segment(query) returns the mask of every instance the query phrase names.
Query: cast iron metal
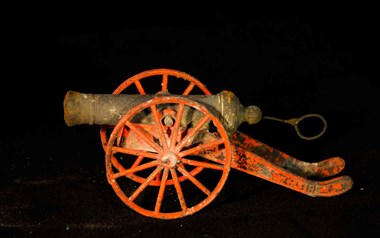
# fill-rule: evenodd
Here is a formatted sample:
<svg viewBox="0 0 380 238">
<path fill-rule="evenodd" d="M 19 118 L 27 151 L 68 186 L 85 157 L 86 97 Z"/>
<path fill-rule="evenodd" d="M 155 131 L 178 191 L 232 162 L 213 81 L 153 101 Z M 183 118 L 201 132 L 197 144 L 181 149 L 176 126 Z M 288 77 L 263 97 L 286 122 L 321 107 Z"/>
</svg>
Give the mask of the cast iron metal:
<svg viewBox="0 0 380 238">
<path fill-rule="evenodd" d="M 263 116 L 260 109 L 253 105 L 246 107 L 242 105 L 233 92 L 223 91 L 217 94 L 211 94 L 205 85 L 191 75 L 172 69 L 155 69 L 142 72 L 126 80 L 111 94 L 87 94 L 68 90 L 64 100 L 64 119 L 68 127 L 83 124 L 100 125 L 100 138 L 105 154 L 106 173 L 108 181 L 119 198 L 134 211 L 149 217 L 163 219 L 174 219 L 194 214 L 212 202 L 222 189 L 232 168 L 313 197 L 331 197 L 345 193 L 353 187 L 353 180 L 348 176 L 340 176 L 320 181 L 312 180 L 308 177 L 325 178 L 335 176 L 344 169 L 345 161 L 340 157 L 332 157 L 316 163 L 311 163 L 299 160 L 281 151 L 275 149 L 239 131 L 238 127 L 243 123 L 256 124 L 264 118 L 281 121 L 293 125 L 301 138 L 311 140 L 320 137 L 324 132 L 327 125 L 325 119 L 318 114 L 308 114 L 302 117 L 286 120 Z M 316 117 L 322 120 L 324 127 L 318 135 L 308 137 L 303 135 L 298 128 L 299 122 L 310 117 Z M 175 85 L 169 90 L 169 82 Z"/>
</svg>

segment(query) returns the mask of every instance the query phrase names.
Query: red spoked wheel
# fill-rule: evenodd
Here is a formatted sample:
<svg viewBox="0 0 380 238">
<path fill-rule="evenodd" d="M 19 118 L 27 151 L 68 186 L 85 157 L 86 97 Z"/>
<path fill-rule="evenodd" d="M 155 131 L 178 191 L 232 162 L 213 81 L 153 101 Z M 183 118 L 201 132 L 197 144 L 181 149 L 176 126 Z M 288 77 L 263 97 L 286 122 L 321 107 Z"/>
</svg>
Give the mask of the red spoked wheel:
<svg viewBox="0 0 380 238">
<path fill-rule="evenodd" d="M 212 202 L 222 189 L 227 179 L 230 169 L 232 155 L 230 142 L 226 130 L 217 117 L 210 113 L 206 107 L 194 101 L 177 96 L 162 96 L 138 105 L 126 113 L 115 126 L 111 134 L 106 149 L 106 167 L 107 179 L 120 199 L 133 210 L 145 216 L 162 219 L 173 219 L 191 215 L 200 210 Z M 225 156 L 221 158 L 214 158 L 207 160 L 199 155 L 209 150 L 223 150 Z M 142 142 L 145 146 L 146 150 L 131 147 L 132 143 L 123 143 L 128 139 Z M 152 119 L 149 125 L 139 123 L 144 116 Z M 163 111 L 170 109 L 172 118 L 167 120 Z M 204 173 L 193 173 L 194 169 L 199 167 L 203 168 Z M 144 181 L 137 181 L 132 178 L 138 175 Z M 187 122 L 190 114 L 193 119 L 191 123 Z M 124 131 L 128 131 L 127 135 L 121 136 Z M 187 178 L 181 180 L 181 176 Z"/>
<path fill-rule="evenodd" d="M 146 94 L 155 94 L 159 93 L 164 94 L 169 94 L 188 95 L 192 92 L 194 94 L 198 94 L 211 95 L 211 94 L 204 84 L 194 77 L 186 73 L 177 70 L 171 69 L 167 69 L 163 68 L 161 69 L 155 69 L 144 71 L 129 78 L 122 83 L 116 88 L 112 94 L 119 94 L 124 93 L 145 95 Z M 110 132 L 114 126 L 101 126 L 100 131 L 100 136 L 102 144 L 104 151 L 106 151 L 106 147 L 108 140 Z M 182 81 L 177 79 L 183 79 Z M 169 84 L 171 85 L 169 88 Z M 134 85 L 135 87 L 131 86 Z"/>
<path fill-rule="evenodd" d="M 204 84 L 194 77 L 186 73 L 172 69 L 160 68 L 162 69 L 155 69 L 144 71 L 129 78 L 119 85 L 112 94 L 119 94 L 123 93 L 134 94 L 139 94 L 143 95 L 148 94 L 170 94 L 183 95 L 196 94 L 211 95 L 211 94 Z M 114 126 L 100 126 L 100 136 L 102 146 L 105 152 L 110 134 Z M 203 167 L 195 167 L 192 172 L 193 175 L 202 171 Z M 136 181 L 143 182 L 145 179 L 135 175 L 132 179 Z M 181 176 L 180 181 L 187 178 L 185 176 Z M 127 130 L 120 134 L 127 134 Z M 153 183 L 154 186 L 159 184 Z M 139 163 L 138 159 L 135 163 Z"/>
</svg>

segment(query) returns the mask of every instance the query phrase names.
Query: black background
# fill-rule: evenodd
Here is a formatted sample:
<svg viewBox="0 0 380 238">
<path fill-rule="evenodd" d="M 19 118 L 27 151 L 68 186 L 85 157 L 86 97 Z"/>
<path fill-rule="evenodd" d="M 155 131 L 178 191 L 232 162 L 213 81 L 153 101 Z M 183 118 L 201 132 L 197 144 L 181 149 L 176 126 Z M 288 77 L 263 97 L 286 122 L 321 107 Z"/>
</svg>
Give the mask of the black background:
<svg viewBox="0 0 380 238">
<path fill-rule="evenodd" d="M 378 101 L 379 97 L 378 64 L 377 18 L 374 6 L 310 6 L 298 9 L 276 6 L 277 11 L 247 6 L 169 6 L 107 8 L 88 6 L 83 7 L 58 5 L 30 6 L 9 8 L 10 15 L 3 21 L 3 91 L 1 96 L 2 114 L 0 176 L 0 237 L 107 237 L 113 235 L 129 237 L 279 237 L 360 237 L 378 233 L 379 215 L 379 146 Z M 238 130 L 304 161 L 313 162 L 337 155 L 345 159 L 347 168 L 341 173 L 353 177 L 355 187 L 347 193 L 333 198 L 312 198 L 237 171 L 232 171 L 223 191 L 212 204 L 189 217 L 167 221 L 145 218 L 123 205 L 106 181 L 98 126 L 67 127 L 63 120 L 63 97 L 68 90 L 90 93 L 110 93 L 125 79 L 143 71 L 156 68 L 169 68 L 183 71 L 199 79 L 214 94 L 226 89 L 235 93 L 243 105 L 258 105 L 265 115 L 287 118 L 297 117 L 309 113 L 318 113 L 324 116 L 329 124 L 325 136 L 313 141 L 302 141 L 290 126 L 265 120 L 254 126 L 242 125 Z"/>
</svg>

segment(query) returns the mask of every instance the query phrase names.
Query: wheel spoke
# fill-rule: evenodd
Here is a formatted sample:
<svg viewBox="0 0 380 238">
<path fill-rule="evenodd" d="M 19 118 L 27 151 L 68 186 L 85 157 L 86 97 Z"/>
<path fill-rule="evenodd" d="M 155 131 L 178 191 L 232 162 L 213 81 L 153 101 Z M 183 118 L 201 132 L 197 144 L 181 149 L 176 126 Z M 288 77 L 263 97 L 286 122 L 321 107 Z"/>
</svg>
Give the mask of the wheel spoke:
<svg viewBox="0 0 380 238">
<path fill-rule="evenodd" d="M 126 170 L 122 164 L 120 164 L 118 160 L 113 156 L 112 155 L 111 161 L 112 165 L 120 172 Z M 142 156 L 138 156 L 138 157 L 130 168 L 134 168 L 138 166 L 141 162 L 144 157 Z M 134 174 L 126 174 L 125 176 L 128 178 L 133 179 Z"/>
<path fill-rule="evenodd" d="M 131 168 L 134 168 L 140 164 L 144 157 L 140 155 L 139 157 L 138 155 L 138 157 L 132 165 Z"/>
<path fill-rule="evenodd" d="M 136 190 L 128 199 L 132 202 L 136 198 L 137 198 L 140 193 L 144 190 L 155 177 L 157 173 L 159 173 L 163 168 L 162 166 L 158 166 L 148 177 Z"/>
<path fill-rule="evenodd" d="M 183 93 L 183 95 L 189 95 L 189 94 L 193 89 L 195 85 L 193 82 L 190 82 L 190 83 Z"/>
<path fill-rule="evenodd" d="M 219 145 L 225 142 L 224 140 L 215 140 L 208 142 L 209 143 L 199 145 L 195 147 L 182 151 L 177 154 L 181 157 L 182 157 L 193 154 L 198 154 L 199 151 L 207 150 L 218 146 Z"/>
<path fill-rule="evenodd" d="M 160 187 L 158 194 L 157 201 L 156 199 L 155 212 L 157 213 L 159 212 L 162 204 L 163 196 L 164 198 L 164 193 L 166 186 L 166 182 L 168 177 L 169 169 L 165 167 L 161 182 Z"/>
<path fill-rule="evenodd" d="M 180 202 L 180 205 L 183 211 L 186 211 L 187 209 L 186 201 L 185 200 L 182 190 L 177 173 L 175 169 L 170 169 L 171 175 L 174 182 L 174 186 L 175 186 L 179 202 Z"/>
<path fill-rule="evenodd" d="M 181 161 L 182 163 L 187 164 L 193 166 L 201 167 L 206 168 L 217 170 L 222 170 L 224 169 L 224 165 L 220 164 L 216 164 L 212 163 L 204 162 L 182 158 Z"/>
<path fill-rule="evenodd" d="M 111 161 L 112 165 L 119 171 L 125 170 L 125 167 L 124 169 L 123 165 L 120 164 L 115 157 L 112 156 Z"/>
<path fill-rule="evenodd" d="M 144 89 L 142 85 L 139 80 L 137 80 L 134 82 L 136 87 L 141 95 L 145 95 L 146 94 Z"/>
<path fill-rule="evenodd" d="M 165 136 L 163 126 L 161 122 L 160 121 L 159 114 L 155 105 L 152 105 L 151 108 L 152 113 L 154 118 L 154 120 L 158 128 L 158 136 L 161 144 L 164 150 L 168 150 L 168 145 L 167 140 Z"/>
<path fill-rule="evenodd" d="M 180 143 L 176 146 L 175 151 L 177 153 L 181 150 L 188 140 L 194 136 L 209 119 L 209 118 L 206 114 L 202 119 L 198 121 L 197 125 L 185 136 L 186 137 L 182 139 Z"/>
<path fill-rule="evenodd" d="M 127 169 L 124 170 L 117 173 L 113 174 L 112 179 L 115 179 L 120 177 L 125 176 L 129 174 L 144 170 L 158 165 L 160 163 L 156 160 L 149 162 L 133 168 Z"/>
<path fill-rule="evenodd" d="M 170 143 L 170 149 L 173 150 L 174 150 L 176 143 L 177 138 L 180 125 L 181 120 L 183 115 L 184 110 L 184 106 L 185 106 L 182 102 L 178 107 L 178 109 L 175 120 L 175 125 L 174 123 L 172 134 L 171 132 Z"/>
<path fill-rule="evenodd" d="M 163 74 L 162 81 L 162 91 L 167 91 L 168 89 L 167 90 L 168 82 L 168 74 Z"/>
<path fill-rule="evenodd" d="M 119 146 L 120 146 L 120 143 L 123 137 L 122 136 L 124 132 L 125 128 L 124 126 L 117 134 L 116 145 Z"/>
<path fill-rule="evenodd" d="M 160 152 L 162 151 L 161 147 L 160 147 L 150 138 L 149 137 L 148 133 L 144 130 L 140 129 L 134 125 L 134 124 L 129 121 L 127 121 L 126 124 L 131 130 L 135 131 L 137 135 L 138 135 L 150 146 L 159 153 Z"/>
<path fill-rule="evenodd" d="M 195 185 L 203 192 L 207 195 L 210 196 L 211 194 L 211 192 L 198 180 L 193 176 L 185 169 L 181 167 L 177 167 L 180 172 L 185 176 Z"/>
<path fill-rule="evenodd" d="M 158 159 L 159 157 L 159 155 L 155 153 L 153 153 L 146 151 L 134 149 L 129 148 L 125 148 L 114 146 L 112 149 L 113 153 L 117 153 L 117 152 L 125 154 L 135 155 L 137 156 L 141 156 L 153 159 Z"/>
</svg>

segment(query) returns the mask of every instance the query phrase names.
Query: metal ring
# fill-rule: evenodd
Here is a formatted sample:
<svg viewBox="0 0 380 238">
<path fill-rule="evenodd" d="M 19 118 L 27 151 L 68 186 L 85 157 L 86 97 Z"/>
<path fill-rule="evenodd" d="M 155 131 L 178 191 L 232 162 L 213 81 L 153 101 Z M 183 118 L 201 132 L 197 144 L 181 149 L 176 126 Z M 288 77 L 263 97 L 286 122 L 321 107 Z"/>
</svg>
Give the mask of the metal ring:
<svg viewBox="0 0 380 238">
<path fill-rule="evenodd" d="M 324 134 L 327 128 L 327 122 L 321 115 L 317 114 L 307 114 L 301 117 L 295 122 L 294 127 L 299 137 L 305 140 L 313 140 L 318 138 Z M 312 118 L 310 117 L 315 117 L 319 118 L 323 122 L 324 126 L 321 132 L 318 134 L 317 135 L 308 137 L 309 136 L 305 136 L 301 133 L 299 128 L 298 125 L 300 122 L 307 118 Z"/>
</svg>

